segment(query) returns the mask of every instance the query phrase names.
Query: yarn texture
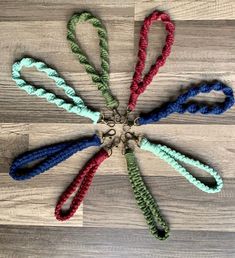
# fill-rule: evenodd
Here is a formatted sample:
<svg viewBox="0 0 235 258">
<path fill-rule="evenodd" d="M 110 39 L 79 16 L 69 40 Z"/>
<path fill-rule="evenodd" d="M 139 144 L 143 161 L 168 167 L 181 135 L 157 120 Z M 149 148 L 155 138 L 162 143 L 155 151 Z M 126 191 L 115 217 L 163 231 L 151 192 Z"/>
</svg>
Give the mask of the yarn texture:
<svg viewBox="0 0 235 258">
<path fill-rule="evenodd" d="M 72 51 L 79 61 L 84 67 L 87 73 L 90 75 L 93 82 L 97 86 L 105 100 L 107 107 L 111 109 L 117 108 L 119 104 L 116 98 L 112 96 L 109 86 L 109 60 L 108 39 L 107 32 L 105 28 L 99 19 L 89 12 L 83 12 L 79 14 L 74 14 L 69 21 L 67 27 L 68 31 L 67 32 L 67 38 L 70 45 Z M 100 54 L 101 64 L 101 72 L 98 72 L 95 68 L 90 62 L 87 56 L 77 42 L 76 35 L 76 24 L 85 22 L 88 22 L 94 26 L 97 30 L 99 39 Z"/>
<path fill-rule="evenodd" d="M 88 191 L 91 184 L 94 176 L 98 168 L 104 160 L 108 158 L 109 157 L 108 152 L 104 149 L 102 147 L 96 155 L 92 157 L 84 167 L 75 178 L 71 184 L 68 187 L 60 197 L 55 209 L 55 215 L 57 220 L 64 221 L 70 219 L 75 213 L 79 207 Z M 72 201 L 68 210 L 63 210 L 62 207 L 75 191 L 77 191 L 75 195 L 72 200 Z"/>
<path fill-rule="evenodd" d="M 144 150 L 148 151 L 152 153 L 166 162 L 170 165 L 183 176 L 192 184 L 196 186 L 199 189 L 207 193 L 215 193 L 220 192 L 223 186 L 223 181 L 218 172 L 213 169 L 213 168 L 206 165 L 197 160 L 192 159 L 164 145 L 158 144 L 154 144 L 149 141 L 145 138 L 143 138 L 140 143 L 140 148 Z M 210 187 L 206 185 L 202 182 L 190 174 L 186 168 L 182 166 L 179 162 L 181 162 L 198 168 L 201 169 L 210 175 L 214 178 L 216 182 L 216 186 L 214 187 Z"/>
<path fill-rule="evenodd" d="M 163 218 L 161 214 L 158 206 L 156 202 L 146 187 L 142 178 L 140 172 L 133 150 L 127 149 L 125 153 L 125 156 L 127 164 L 129 178 L 134 194 L 136 201 L 144 216 L 149 227 L 151 234 L 155 237 L 160 240 L 165 240 L 169 235 L 169 228 Z"/>
<path fill-rule="evenodd" d="M 38 61 L 32 58 L 22 58 L 19 62 L 15 62 L 12 67 L 12 78 L 16 83 L 19 88 L 25 91 L 30 95 L 35 95 L 41 98 L 46 99 L 49 103 L 56 104 L 57 106 L 62 108 L 69 112 L 74 113 L 78 115 L 86 117 L 90 119 L 95 123 L 99 120 L 101 116 L 99 112 L 95 112 L 88 109 L 83 100 L 78 96 L 77 96 L 75 91 L 71 86 L 67 85 L 63 78 L 57 73 L 57 71 L 49 67 L 44 63 L 42 61 Z M 49 78 L 53 80 L 58 88 L 63 89 L 65 93 L 68 97 L 72 99 L 73 104 L 70 103 L 63 99 L 48 91 L 43 88 L 34 86 L 25 81 L 22 77 L 20 73 L 23 67 L 28 67 L 26 68 L 35 67 L 39 71 L 45 73 Z"/>
<path fill-rule="evenodd" d="M 82 140 L 70 141 L 51 145 L 27 152 L 18 156 L 13 162 L 10 168 L 9 174 L 13 179 L 18 180 L 27 180 L 40 174 L 48 170 L 69 158 L 69 157 L 82 150 L 92 146 L 101 146 L 101 141 L 97 135 L 93 135 L 92 137 Z M 35 161 L 39 161 L 38 163 L 30 168 L 25 167 L 30 163 Z"/>
<path fill-rule="evenodd" d="M 161 108 L 153 110 L 152 112 L 145 114 L 137 119 L 137 124 L 142 125 L 146 124 L 150 124 L 161 120 L 161 119 L 165 118 L 173 113 L 183 114 L 187 112 L 192 114 L 199 113 L 203 115 L 208 115 L 210 114 L 215 115 L 219 115 L 224 113 L 234 105 L 234 97 L 232 88 L 229 87 L 220 82 L 216 82 L 212 84 L 204 83 L 198 87 L 194 87 L 190 89 L 185 93 L 179 96 L 175 101 L 167 103 Z M 218 103 L 211 106 L 207 104 L 187 103 L 189 99 L 194 97 L 201 93 L 208 93 L 212 91 L 222 92 L 225 95 L 225 99 L 223 103 Z"/>
<path fill-rule="evenodd" d="M 140 32 L 139 48 L 138 55 L 138 60 L 136 65 L 131 87 L 130 90 L 131 92 L 129 100 L 128 108 L 129 112 L 134 110 L 139 96 L 144 92 L 153 79 L 153 78 L 158 72 L 159 68 L 165 64 L 167 58 L 170 54 L 172 45 L 174 41 L 174 33 L 175 27 L 170 18 L 167 14 L 162 12 L 154 11 L 147 17 L 145 19 Z M 167 32 L 166 41 L 165 45 L 162 50 L 162 54 L 158 57 L 157 56 L 156 62 L 152 65 L 150 69 L 144 77 L 142 74 L 145 67 L 145 63 L 147 55 L 148 39 L 148 34 L 152 23 L 160 19 L 164 24 Z"/>
</svg>

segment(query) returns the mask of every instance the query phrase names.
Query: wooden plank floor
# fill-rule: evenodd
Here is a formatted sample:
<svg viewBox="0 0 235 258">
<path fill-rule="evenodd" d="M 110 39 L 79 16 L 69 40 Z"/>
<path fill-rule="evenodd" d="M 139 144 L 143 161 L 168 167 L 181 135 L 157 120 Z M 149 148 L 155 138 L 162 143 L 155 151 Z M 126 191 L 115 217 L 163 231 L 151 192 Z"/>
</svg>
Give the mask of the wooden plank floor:
<svg viewBox="0 0 235 258">
<path fill-rule="evenodd" d="M 175 41 L 171 55 L 147 91 L 140 97 L 136 112 L 147 111 L 169 100 L 187 88 L 204 80 L 220 79 L 235 89 L 235 2 L 231 0 L 171 0 L 135 0 L 56 0 L 39 1 L 33 0 L 0 0 L 0 51 L 1 55 L 0 66 L 0 206 L 1 210 L 0 223 L 0 257 L 24 258 L 29 257 L 188 257 L 235 257 L 235 107 L 220 117 L 194 115 L 173 115 L 157 124 L 135 129 L 155 141 L 164 143 L 184 153 L 199 159 L 211 165 L 221 173 L 226 184 L 220 193 L 211 195 L 201 192 L 187 182 L 169 166 L 146 152 L 136 150 L 139 164 L 144 178 L 172 229 L 170 237 L 167 241 L 157 241 L 149 234 L 143 216 L 136 206 L 128 179 L 125 162 L 120 149 L 116 149 L 110 159 L 101 166 L 95 177 L 91 188 L 82 206 L 70 221 L 62 223 L 54 219 L 54 208 L 58 197 L 85 162 L 97 149 L 91 148 L 76 155 L 43 175 L 26 182 L 15 182 L 8 175 L 10 165 L 13 158 L 23 151 L 47 144 L 91 134 L 96 130 L 104 130 L 106 126 L 94 126 L 87 120 L 59 109 L 43 100 L 28 95 L 17 88 L 11 78 L 11 66 L 14 60 L 26 55 L 38 58 L 55 67 L 86 101 L 89 106 L 102 110 L 104 105 L 103 100 L 82 67 L 73 56 L 66 40 L 66 24 L 72 13 L 88 9 L 103 20 L 109 34 L 111 70 L 111 88 L 120 101 L 120 110 L 124 111 L 128 99 L 131 80 L 135 63 L 140 28 L 145 16 L 155 9 L 164 10 L 170 14 L 176 25 Z M 85 23 L 76 30 L 80 41 L 95 65 L 99 68 L 98 41 L 95 29 Z M 165 34 L 163 26 L 157 23 L 150 29 L 147 70 L 163 46 Z M 33 70 L 28 70 L 23 73 L 27 79 L 57 92 L 51 80 Z M 222 100 L 221 95 L 213 93 L 196 99 L 209 102 Z M 195 171 L 200 177 L 205 177 L 201 171 Z M 121 126 L 117 125 L 117 131 L 121 131 Z"/>
</svg>

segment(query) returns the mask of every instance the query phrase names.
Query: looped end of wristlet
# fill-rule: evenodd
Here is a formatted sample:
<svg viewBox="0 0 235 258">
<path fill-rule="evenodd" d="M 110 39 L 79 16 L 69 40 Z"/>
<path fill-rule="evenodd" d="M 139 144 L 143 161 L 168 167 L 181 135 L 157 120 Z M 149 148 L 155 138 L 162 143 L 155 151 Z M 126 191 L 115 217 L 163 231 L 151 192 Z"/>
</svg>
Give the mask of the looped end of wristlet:
<svg viewBox="0 0 235 258">
<path fill-rule="evenodd" d="M 53 167 L 64 161 L 76 153 L 85 149 L 92 146 L 100 146 L 101 142 L 98 136 L 96 134 L 91 137 L 86 139 L 80 140 L 73 140 L 46 146 L 33 150 L 27 152 L 22 154 L 15 158 L 10 168 L 9 175 L 15 180 L 21 181 L 30 179 L 38 175 L 47 171 Z M 34 164 L 29 167 L 29 165 L 34 162 Z"/>
<path fill-rule="evenodd" d="M 109 156 L 106 150 L 102 148 L 102 149 L 91 158 L 84 167 L 75 178 L 73 181 L 64 192 L 60 197 L 55 209 L 55 216 L 57 220 L 61 221 L 65 221 L 69 219 L 74 215 L 81 204 L 87 193 L 92 182 L 94 176 L 98 168 L 104 160 L 108 158 Z M 65 210 L 63 208 L 64 205 L 68 200 L 74 192 L 76 192 L 75 196 L 74 196 L 70 205 L 69 209 Z"/>
<path fill-rule="evenodd" d="M 178 96 L 176 100 L 172 102 L 165 103 L 161 108 L 158 108 L 148 113 L 143 115 L 138 118 L 138 122 L 140 125 L 149 124 L 159 121 L 164 118 L 165 118 L 174 113 L 184 114 L 185 113 L 195 114 L 198 113 L 202 115 L 220 115 L 224 113 L 231 108 L 234 104 L 234 96 L 232 88 L 226 85 L 221 82 L 217 81 L 212 83 L 206 82 L 199 86 L 193 87 L 184 93 Z M 196 102 L 190 103 L 189 101 L 193 98 L 200 94 L 207 94 L 212 91 L 221 92 L 225 95 L 225 100 L 221 103 L 214 103 L 214 105 L 199 103 L 201 102 Z"/>
<path fill-rule="evenodd" d="M 140 35 L 138 57 L 138 61 L 137 61 L 130 90 L 131 92 L 128 105 L 128 108 L 133 111 L 136 105 L 138 97 L 145 91 L 148 86 L 152 81 L 154 77 L 158 72 L 160 68 L 165 64 L 167 58 L 170 54 L 171 50 L 174 40 L 174 33 L 175 27 L 168 14 L 154 10 L 149 16 L 145 18 L 143 24 L 141 28 Z M 149 71 L 143 76 L 143 73 L 147 56 L 148 38 L 149 30 L 151 25 L 157 20 L 161 20 L 165 26 L 167 33 L 165 45 L 162 50 L 161 55 L 157 57 L 155 63 L 151 67 Z"/>
<path fill-rule="evenodd" d="M 143 138 L 140 143 L 140 148 L 144 150 L 148 151 L 152 153 L 169 164 L 173 168 L 189 181 L 192 184 L 202 191 L 208 193 L 216 193 L 220 192 L 223 186 L 223 181 L 221 177 L 218 172 L 211 167 L 200 162 L 199 160 L 195 160 L 186 156 L 183 154 L 164 145 L 159 144 L 155 144 L 151 142 L 147 139 Z M 213 177 L 216 183 L 214 186 L 210 186 L 204 183 L 200 180 L 193 176 L 183 164 L 190 165 L 194 167 L 198 168 L 204 171 L 208 174 Z"/>
<path fill-rule="evenodd" d="M 101 93 L 104 98 L 107 107 L 112 109 L 118 107 L 118 101 L 111 93 L 109 85 L 110 69 L 109 60 L 108 37 L 107 32 L 105 28 L 100 19 L 96 17 L 91 13 L 87 11 L 82 12 L 74 14 L 70 19 L 67 26 L 67 39 L 70 45 L 71 49 L 73 53 L 79 61 L 84 67 L 86 71 L 90 76 L 93 82 Z M 77 23 L 82 23 L 87 22 L 93 25 L 96 29 L 98 34 L 99 40 L 100 54 L 101 66 L 100 73 L 90 61 L 86 53 L 82 49 L 77 40 L 76 35 L 76 27 Z"/>
<path fill-rule="evenodd" d="M 25 91 L 30 95 L 33 95 L 45 99 L 50 103 L 54 104 L 59 107 L 65 109 L 67 112 L 72 113 L 89 118 L 95 123 L 99 120 L 100 114 L 99 112 L 95 112 L 89 109 L 85 104 L 82 98 L 76 95 L 76 93 L 74 89 L 66 83 L 64 79 L 58 74 L 58 72 L 50 67 L 45 63 L 39 60 L 34 59 L 29 57 L 25 57 L 20 60 L 12 65 L 12 78 L 15 82 L 17 86 L 21 89 Z M 53 80 L 58 88 L 62 89 L 69 98 L 72 99 L 72 103 L 68 102 L 67 100 L 62 98 L 58 96 L 54 93 L 43 88 L 35 86 L 36 85 L 31 84 L 23 79 L 21 75 L 21 70 L 24 66 L 28 68 L 35 67 L 39 71 L 46 74 L 49 78 Z"/>
</svg>

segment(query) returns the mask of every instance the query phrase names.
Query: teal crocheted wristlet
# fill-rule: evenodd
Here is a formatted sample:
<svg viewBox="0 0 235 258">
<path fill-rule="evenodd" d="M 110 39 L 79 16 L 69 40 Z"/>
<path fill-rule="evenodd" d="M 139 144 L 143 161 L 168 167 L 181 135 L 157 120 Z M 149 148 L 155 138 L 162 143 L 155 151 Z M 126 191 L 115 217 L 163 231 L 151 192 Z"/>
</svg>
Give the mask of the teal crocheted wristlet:
<svg viewBox="0 0 235 258">
<path fill-rule="evenodd" d="M 50 103 L 56 104 L 57 106 L 62 108 L 70 112 L 91 119 L 95 123 L 97 123 L 101 116 L 100 112 L 95 112 L 91 110 L 85 105 L 83 100 L 78 96 L 76 94 L 75 90 L 71 86 L 67 85 L 65 81 L 57 72 L 57 71 L 47 66 L 44 62 L 35 60 L 32 58 L 22 58 L 19 62 L 15 62 L 12 67 L 12 78 L 16 83 L 19 88 L 25 91 L 30 95 L 35 95 L 41 98 L 45 99 Z M 72 104 L 50 92 L 40 87 L 36 87 L 30 84 L 23 79 L 22 78 L 20 72 L 23 67 L 35 67 L 39 71 L 45 73 L 50 78 L 54 81 L 57 87 L 63 89 L 66 95 L 73 100 L 73 104 Z"/>
<path fill-rule="evenodd" d="M 220 192 L 223 186 L 223 181 L 217 171 L 207 165 L 204 164 L 197 160 L 192 159 L 164 145 L 158 144 L 154 144 L 149 141 L 145 138 L 143 138 L 140 142 L 140 148 L 144 150 L 148 151 L 152 153 L 168 163 L 191 183 L 201 190 L 208 193 L 213 193 Z M 212 187 L 210 187 L 206 185 L 199 180 L 197 179 L 189 173 L 185 167 L 179 163 L 180 162 L 191 165 L 200 169 L 201 169 L 209 174 L 214 178 L 216 182 L 216 186 Z"/>
</svg>

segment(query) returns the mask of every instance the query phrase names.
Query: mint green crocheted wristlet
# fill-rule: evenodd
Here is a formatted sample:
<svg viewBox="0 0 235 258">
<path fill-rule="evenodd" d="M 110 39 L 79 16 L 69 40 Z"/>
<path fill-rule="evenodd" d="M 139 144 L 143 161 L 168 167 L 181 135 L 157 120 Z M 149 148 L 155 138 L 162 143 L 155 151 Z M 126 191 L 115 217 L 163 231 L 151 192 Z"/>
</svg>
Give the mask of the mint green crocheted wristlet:
<svg viewBox="0 0 235 258">
<path fill-rule="evenodd" d="M 119 104 L 118 100 L 113 96 L 109 87 L 109 60 L 108 39 L 107 32 L 104 26 L 101 21 L 90 12 L 84 11 L 84 12 L 73 15 L 70 19 L 67 26 L 68 31 L 67 32 L 67 39 L 70 45 L 72 51 L 79 61 L 84 67 L 87 73 L 91 76 L 92 80 L 97 86 L 105 100 L 107 107 L 111 109 L 116 109 Z M 82 23 L 84 22 L 88 22 L 94 26 L 97 30 L 99 39 L 100 54 L 101 64 L 101 72 L 97 71 L 95 67 L 91 64 L 87 56 L 77 42 L 76 35 L 76 27 L 77 23 Z"/>
<path fill-rule="evenodd" d="M 44 62 L 35 60 L 32 58 L 22 58 L 19 62 L 15 62 L 12 67 L 12 78 L 16 83 L 19 88 L 25 91 L 30 95 L 35 95 L 41 98 L 45 99 L 50 103 L 56 104 L 57 106 L 62 108 L 70 112 L 91 119 L 95 123 L 97 123 L 101 116 L 100 112 L 95 112 L 87 108 L 82 99 L 78 96 L 76 94 L 75 90 L 71 86 L 67 85 L 63 78 L 60 77 L 57 71 L 47 66 Z M 65 100 L 46 90 L 40 87 L 36 87 L 26 82 L 21 76 L 20 72 L 23 67 L 35 67 L 39 71 L 45 73 L 50 78 L 54 81 L 57 87 L 63 89 L 66 95 L 73 100 L 74 104 L 69 103 Z"/>
<path fill-rule="evenodd" d="M 213 193 L 220 192 L 223 186 L 223 181 L 217 171 L 207 165 L 204 164 L 199 161 L 189 158 L 182 154 L 166 146 L 159 144 L 154 144 L 149 141 L 145 138 L 143 138 L 140 142 L 140 148 L 144 150 L 148 151 L 152 153 L 168 163 L 191 183 L 201 190 L 208 193 Z M 214 187 L 210 187 L 201 182 L 201 181 L 197 179 L 188 172 L 186 168 L 181 165 L 178 161 L 188 164 L 203 170 L 209 174 L 214 178 L 216 182 L 216 186 Z"/>
</svg>

